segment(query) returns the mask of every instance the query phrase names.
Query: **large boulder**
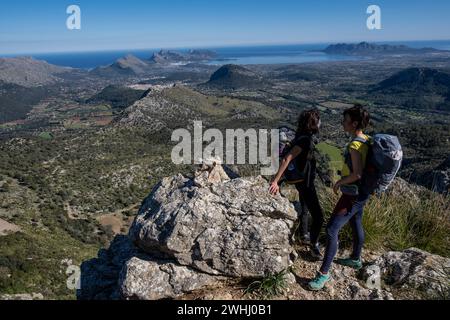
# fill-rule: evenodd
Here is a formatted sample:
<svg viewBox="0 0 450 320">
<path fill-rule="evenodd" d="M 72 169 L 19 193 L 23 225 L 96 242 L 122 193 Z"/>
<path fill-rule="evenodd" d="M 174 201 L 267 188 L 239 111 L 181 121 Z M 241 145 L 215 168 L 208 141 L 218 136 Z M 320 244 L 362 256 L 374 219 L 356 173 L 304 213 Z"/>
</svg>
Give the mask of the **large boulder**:
<svg viewBox="0 0 450 320">
<path fill-rule="evenodd" d="M 127 299 L 150 300 L 154 300 L 172 298 L 176 298 L 191 291 L 211 285 L 215 285 L 221 279 L 204 273 L 198 272 L 188 267 L 181 266 L 173 262 L 152 260 L 133 257 L 125 264 L 119 279 L 121 295 Z"/>
<path fill-rule="evenodd" d="M 176 298 L 190 292 L 210 286 L 215 287 L 231 278 L 236 279 L 260 277 L 285 270 L 292 265 L 296 254 L 291 242 L 294 225 L 297 215 L 294 207 L 287 198 L 280 195 L 273 196 L 269 194 L 267 181 L 261 177 L 239 178 L 220 164 L 214 162 L 208 165 L 202 165 L 191 179 L 182 175 L 164 178 L 143 202 L 136 218 L 129 232 L 129 236 L 117 236 L 107 250 L 101 250 L 97 258 L 84 262 L 81 269 L 81 288 L 78 293 L 78 299 L 157 299 Z"/>
<path fill-rule="evenodd" d="M 391 288 L 403 291 L 403 296 L 413 298 L 421 297 L 427 299 L 448 299 L 450 296 L 450 259 L 429 253 L 416 248 L 412 248 L 399 252 L 391 251 L 385 253 L 375 260 L 371 265 L 379 268 L 382 284 Z"/>
<path fill-rule="evenodd" d="M 291 244 L 291 235 L 297 215 L 295 209 L 289 200 L 279 195 L 273 196 L 268 193 L 268 182 L 261 177 L 241 178 L 202 185 L 180 174 L 162 180 L 145 200 L 130 230 L 129 235 L 136 245 L 145 252 L 161 258 L 172 259 L 180 265 L 189 267 L 208 274 L 236 277 L 258 277 L 270 273 L 280 272 L 291 265 L 295 252 Z"/>
<path fill-rule="evenodd" d="M 127 299 L 154 300 L 172 298 L 176 298 L 191 291 L 215 284 L 224 279 L 196 271 L 191 268 L 179 265 L 174 260 L 163 260 L 155 258 L 136 247 L 127 236 L 118 235 L 112 242 L 109 248 L 100 250 L 97 258 L 84 262 L 81 267 L 80 288 L 77 293 L 78 300 L 112 300 Z"/>
</svg>

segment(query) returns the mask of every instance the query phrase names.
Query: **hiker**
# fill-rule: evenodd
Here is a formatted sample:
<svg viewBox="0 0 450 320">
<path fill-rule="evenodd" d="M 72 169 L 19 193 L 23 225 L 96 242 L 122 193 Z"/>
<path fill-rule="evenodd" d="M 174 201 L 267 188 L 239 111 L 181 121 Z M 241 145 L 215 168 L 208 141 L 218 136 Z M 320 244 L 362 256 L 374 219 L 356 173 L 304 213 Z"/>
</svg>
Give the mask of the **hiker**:
<svg viewBox="0 0 450 320">
<path fill-rule="evenodd" d="M 348 223 L 350 223 L 353 235 L 353 250 L 351 256 L 345 259 L 338 259 L 336 263 L 357 269 L 362 268 L 361 253 L 364 241 L 364 232 L 362 223 L 363 209 L 371 195 L 360 188 L 360 183 L 368 154 L 370 137 L 363 133 L 369 123 L 370 117 L 368 111 L 364 109 L 361 105 L 356 105 L 344 111 L 342 124 L 344 131 L 352 136 L 352 140 L 346 147 L 344 153 L 344 159 L 345 159 L 341 173 L 341 179 L 335 183 L 333 190 L 337 195 L 340 189 L 342 194 L 335 207 L 326 228 L 327 243 L 321 268 L 314 279 L 307 284 L 311 290 L 321 290 L 327 282 L 331 280 L 330 271 L 331 265 L 338 249 L 338 236 L 341 229 Z"/>
<path fill-rule="evenodd" d="M 273 179 L 270 185 L 269 192 L 272 194 L 277 194 L 283 181 L 294 184 L 299 193 L 300 202 L 307 207 L 312 218 L 312 224 L 309 238 L 310 252 L 313 258 L 320 259 L 321 255 L 318 242 L 320 233 L 324 220 L 314 183 L 316 172 L 316 162 L 314 155 L 315 135 L 319 132 L 320 124 L 320 115 L 317 110 L 313 109 L 302 112 L 298 120 L 298 124 L 294 140 L 289 145 L 284 151 L 278 172 Z M 302 211 L 303 215 L 308 213 Z"/>
</svg>

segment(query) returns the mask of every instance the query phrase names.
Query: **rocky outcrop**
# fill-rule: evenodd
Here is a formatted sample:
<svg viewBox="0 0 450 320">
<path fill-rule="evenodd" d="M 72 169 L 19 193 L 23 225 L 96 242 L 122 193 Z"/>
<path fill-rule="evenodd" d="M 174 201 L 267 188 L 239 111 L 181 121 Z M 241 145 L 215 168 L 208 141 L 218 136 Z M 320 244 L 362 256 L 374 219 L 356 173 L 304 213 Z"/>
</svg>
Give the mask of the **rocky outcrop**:
<svg viewBox="0 0 450 320">
<path fill-rule="evenodd" d="M 320 292 L 308 291 L 307 284 L 320 267 L 320 261 L 311 261 L 307 248 L 298 245 L 294 248 L 292 239 L 297 212 L 287 197 L 269 195 L 267 181 L 261 177 L 229 177 L 229 170 L 213 160 L 205 160 L 191 179 L 182 175 L 164 178 L 143 202 L 138 214 L 127 236 L 117 236 L 107 250 L 101 250 L 97 258 L 83 263 L 81 270 L 81 289 L 78 293 L 79 299 L 136 299 L 147 300 L 175 298 L 207 299 L 213 297 L 242 298 L 242 290 L 232 286 L 243 280 L 258 278 L 288 270 L 286 277 L 287 288 L 280 298 L 291 299 L 385 300 L 400 299 L 447 299 L 450 295 L 450 259 L 438 256 L 414 248 L 400 252 L 364 253 L 365 268 L 360 271 L 334 264 L 332 272 L 333 281 Z M 339 256 L 347 256 L 347 252 L 340 252 Z"/>
<path fill-rule="evenodd" d="M 124 110 L 122 114 L 113 121 L 113 126 L 123 128 L 135 127 L 144 129 L 150 133 L 161 132 L 166 132 L 170 135 L 174 129 L 186 127 L 186 124 L 196 119 L 201 119 L 200 113 L 179 103 L 173 101 L 165 96 L 162 91 L 167 88 L 159 88 L 153 87 L 139 100 L 129 107 Z"/>
<path fill-rule="evenodd" d="M 147 260 L 141 258 L 133 257 L 124 265 L 119 281 L 121 295 L 128 299 L 151 300 L 156 300 L 166 298 L 174 298 L 197 289 L 216 284 L 221 279 L 172 262 L 163 261 Z"/>
<path fill-rule="evenodd" d="M 253 277 L 262 276 L 270 272 L 278 272 L 290 266 L 293 251 L 290 241 L 290 236 L 296 217 L 295 209 L 287 199 L 280 196 L 270 196 L 267 191 L 267 181 L 261 177 L 249 178 L 239 178 L 203 187 L 196 186 L 193 180 L 179 175 L 164 179 L 144 202 L 130 230 L 130 236 L 139 247 L 147 252 L 155 252 L 175 260 L 181 265 L 188 266 L 209 274 L 239 277 Z"/>
<path fill-rule="evenodd" d="M 80 299 L 152 299 L 175 298 L 194 290 L 217 284 L 225 280 L 261 277 L 267 274 L 281 272 L 291 266 L 296 256 L 292 246 L 291 237 L 297 214 L 290 201 L 281 195 L 270 196 L 267 181 L 261 177 L 243 178 L 235 177 L 231 179 L 221 165 L 214 163 L 199 168 L 193 179 L 179 175 L 165 178 L 158 184 L 144 201 L 134 222 L 129 231 L 129 237 L 117 237 L 108 250 L 101 251 L 98 258 L 84 263 L 82 267 L 81 288 L 78 295 Z"/>
<path fill-rule="evenodd" d="M 427 299 L 450 299 L 450 259 L 435 255 L 429 253 L 415 248 L 411 248 L 402 252 L 389 252 L 385 253 L 377 259 L 371 265 L 379 268 L 383 285 L 391 287 L 394 290 L 401 290 L 408 298 L 419 297 Z"/>
</svg>

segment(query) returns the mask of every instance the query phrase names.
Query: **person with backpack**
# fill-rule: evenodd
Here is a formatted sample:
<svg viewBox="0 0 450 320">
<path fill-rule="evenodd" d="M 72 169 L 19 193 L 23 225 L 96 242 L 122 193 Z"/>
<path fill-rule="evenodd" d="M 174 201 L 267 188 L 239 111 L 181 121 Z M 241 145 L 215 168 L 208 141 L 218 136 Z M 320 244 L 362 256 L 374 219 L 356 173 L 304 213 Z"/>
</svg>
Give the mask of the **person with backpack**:
<svg viewBox="0 0 450 320">
<path fill-rule="evenodd" d="M 344 162 L 341 174 L 341 178 L 333 188 L 336 195 L 340 189 L 342 194 L 326 227 L 327 244 L 322 265 L 315 278 L 308 283 L 310 290 L 321 290 L 327 282 L 331 280 L 330 271 L 331 265 L 338 249 L 338 237 L 340 230 L 349 222 L 353 235 L 353 251 L 349 258 L 337 259 L 337 263 L 355 269 L 362 269 L 361 253 L 364 241 L 364 232 L 362 221 L 364 207 L 372 194 L 379 194 L 387 190 L 394 179 L 400 168 L 403 156 L 403 152 L 397 137 L 385 134 L 377 134 L 371 137 L 363 133 L 369 123 L 370 116 L 367 110 L 360 105 L 356 105 L 344 111 L 343 127 L 344 131 L 351 134 L 352 138 L 351 142 L 346 146 L 344 154 Z"/>
<path fill-rule="evenodd" d="M 277 194 L 280 188 L 280 184 L 284 181 L 291 184 L 294 184 L 299 193 L 300 202 L 308 209 L 312 219 L 311 229 L 309 239 L 311 251 L 311 255 L 316 259 L 320 259 L 321 255 L 318 241 L 321 229 L 324 222 L 323 213 L 318 198 L 314 183 L 316 175 L 316 160 L 314 156 L 315 142 L 315 135 L 319 132 L 320 124 L 320 115 L 318 110 L 313 109 L 302 112 L 298 120 L 298 124 L 294 139 L 286 144 L 282 150 L 280 157 L 282 158 L 279 169 L 272 181 L 269 188 L 270 194 Z M 304 210 L 302 214 L 307 214 Z"/>
<path fill-rule="evenodd" d="M 348 223 L 350 223 L 353 235 L 353 250 L 351 256 L 347 258 L 338 260 L 337 263 L 357 269 L 362 268 L 361 253 L 364 241 L 364 232 L 362 223 L 363 211 L 364 207 L 370 196 L 369 192 L 364 192 L 360 186 L 361 181 L 369 150 L 370 137 L 362 132 L 369 125 L 370 117 L 369 112 L 360 105 L 357 105 L 344 111 L 342 124 L 345 132 L 351 134 L 352 138 L 351 142 L 346 146 L 344 153 L 344 159 L 345 159 L 341 173 L 341 179 L 335 183 L 333 190 L 337 195 L 339 190 L 342 194 L 335 207 L 326 228 L 327 242 L 326 248 L 322 265 L 315 278 L 308 283 L 310 290 L 321 290 L 327 282 L 331 280 L 330 271 L 333 260 L 338 250 L 338 236 L 341 229 Z"/>
</svg>

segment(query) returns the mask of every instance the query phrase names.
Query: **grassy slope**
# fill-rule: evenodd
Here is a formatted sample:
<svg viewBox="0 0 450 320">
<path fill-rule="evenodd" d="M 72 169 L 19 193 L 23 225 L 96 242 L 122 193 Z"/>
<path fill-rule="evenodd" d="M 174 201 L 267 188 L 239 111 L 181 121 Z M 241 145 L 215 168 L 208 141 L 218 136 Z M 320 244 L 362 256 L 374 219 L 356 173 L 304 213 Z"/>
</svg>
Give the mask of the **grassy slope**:
<svg viewBox="0 0 450 320">
<path fill-rule="evenodd" d="M 328 142 L 321 142 L 316 146 L 319 152 L 328 156 L 330 161 L 329 163 L 332 170 L 333 170 L 336 176 L 337 172 L 337 171 L 342 169 L 343 161 L 342 150 Z"/>
</svg>

